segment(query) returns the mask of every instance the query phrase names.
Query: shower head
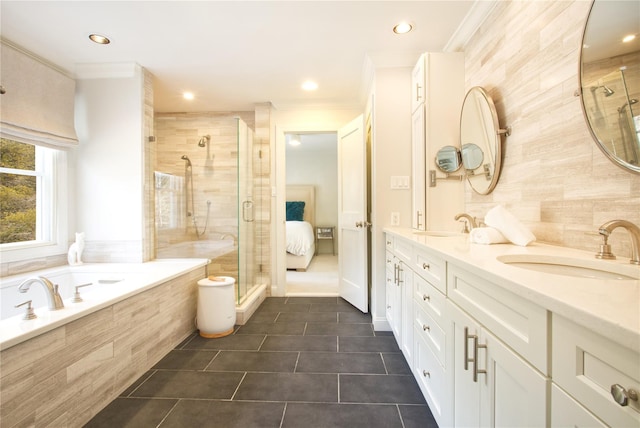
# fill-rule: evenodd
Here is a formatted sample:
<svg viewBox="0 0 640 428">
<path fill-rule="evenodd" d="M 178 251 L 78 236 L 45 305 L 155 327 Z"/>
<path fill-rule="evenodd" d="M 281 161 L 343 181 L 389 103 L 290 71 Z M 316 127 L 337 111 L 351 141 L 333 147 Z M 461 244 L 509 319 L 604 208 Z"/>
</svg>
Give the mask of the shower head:
<svg viewBox="0 0 640 428">
<path fill-rule="evenodd" d="M 210 135 L 206 135 L 202 137 L 201 138 L 198 143 L 198 146 L 201 147 L 206 147 L 206 146 L 210 141 Z"/>
<path fill-rule="evenodd" d="M 603 89 L 603 92 L 606 98 L 614 94 L 616 92 L 615 91 L 608 87 L 604 85 L 600 85 L 602 86 L 595 86 L 590 88 L 591 91 L 594 92 L 598 89 L 601 88 Z"/>
<path fill-rule="evenodd" d="M 187 155 L 183 155 L 181 158 L 181 159 L 186 161 L 187 162 L 186 166 L 188 167 L 192 167 L 192 164 L 188 156 Z"/>
</svg>

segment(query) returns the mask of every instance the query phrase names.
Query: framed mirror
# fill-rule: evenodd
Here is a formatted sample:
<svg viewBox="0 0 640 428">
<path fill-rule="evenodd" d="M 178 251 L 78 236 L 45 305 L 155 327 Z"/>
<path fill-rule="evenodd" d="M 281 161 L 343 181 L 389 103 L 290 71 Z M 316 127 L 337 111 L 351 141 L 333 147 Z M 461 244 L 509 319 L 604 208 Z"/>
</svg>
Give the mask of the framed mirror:
<svg viewBox="0 0 640 428">
<path fill-rule="evenodd" d="M 435 160 L 436 166 L 443 172 L 448 173 L 452 173 L 460 169 L 462 165 L 460 151 L 456 147 L 452 146 L 445 146 L 437 151 Z"/>
<path fill-rule="evenodd" d="M 462 161 L 464 165 L 467 179 L 472 189 L 479 194 L 489 194 L 496 186 L 501 170 L 502 148 L 502 135 L 510 135 L 510 128 L 503 129 L 499 128 L 497 113 L 492 99 L 483 88 L 476 86 L 468 91 L 463 102 L 460 123 L 460 138 L 462 150 Z"/>
<path fill-rule="evenodd" d="M 598 147 L 613 163 L 630 172 L 640 175 L 640 1 L 628 1 L 594 0 L 585 26 L 579 66 L 580 90 L 575 94 L 580 95 L 583 113 L 589 129 Z"/>
</svg>

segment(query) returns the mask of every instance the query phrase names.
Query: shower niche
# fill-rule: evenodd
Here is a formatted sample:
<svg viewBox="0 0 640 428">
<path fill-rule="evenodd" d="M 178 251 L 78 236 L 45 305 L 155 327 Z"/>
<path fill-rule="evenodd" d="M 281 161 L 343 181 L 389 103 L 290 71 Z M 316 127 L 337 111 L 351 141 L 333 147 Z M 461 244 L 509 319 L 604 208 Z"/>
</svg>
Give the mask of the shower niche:
<svg viewBox="0 0 640 428">
<path fill-rule="evenodd" d="M 154 118 L 156 142 L 154 169 L 155 225 L 156 258 L 209 258 L 208 274 L 230 276 L 236 279 L 236 303 L 240 305 L 255 287 L 266 282 L 262 275 L 263 257 L 256 237 L 261 236 L 261 228 L 269 228 L 259 220 L 262 197 L 259 184 L 263 164 L 257 155 L 259 150 L 254 143 L 254 132 L 244 119 L 232 115 L 209 113 L 195 113 L 181 114 L 159 113 Z"/>
</svg>

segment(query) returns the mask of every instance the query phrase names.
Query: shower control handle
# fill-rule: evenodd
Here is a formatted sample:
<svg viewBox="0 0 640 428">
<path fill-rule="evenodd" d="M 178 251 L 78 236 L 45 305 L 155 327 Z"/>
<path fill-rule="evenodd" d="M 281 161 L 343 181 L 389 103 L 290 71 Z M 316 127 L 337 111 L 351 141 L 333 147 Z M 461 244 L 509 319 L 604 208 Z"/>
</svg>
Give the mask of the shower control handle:
<svg viewBox="0 0 640 428">
<path fill-rule="evenodd" d="M 253 214 L 253 202 L 249 200 L 245 200 L 242 204 L 242 215 L 243 221 L 248 222 L 252 222 L 254 221 Z"/>
</svg>

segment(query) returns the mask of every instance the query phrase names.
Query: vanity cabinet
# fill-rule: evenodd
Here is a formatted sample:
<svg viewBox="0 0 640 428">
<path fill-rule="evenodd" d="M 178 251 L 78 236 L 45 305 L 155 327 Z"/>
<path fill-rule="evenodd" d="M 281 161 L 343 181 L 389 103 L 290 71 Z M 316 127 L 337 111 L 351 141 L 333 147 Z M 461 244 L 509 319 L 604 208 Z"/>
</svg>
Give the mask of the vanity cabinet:
<svg viewBox="0 0 640 428">
<path fill-rule="evenodd" d="M 452 230 L 455 225 L 453 218 L 457 213 L 462 211 L 464 186 L 461 181 L 443 181 L 439 188 L 428 188 L 427 178 L 430 170 L 435 167 L 435 154 L 442 146 L 451 145 L 459 147 L 459 127 L 461 107 L 464 97 L 464 54 L 460 52 L 436 53 L 425 53 L 421 55 L 412 71 L 412 187 L 412 228 L 422 230 Z"/>
<path fill-rule="evenodd" d="M 627 391 L 633 390 L 640 394 L 640 356 L 638 352 L 600 335 L 563 317 L 554 314 L 552 330 L 553 343 L 553 353 L 552 358 L 554 370 L 553 376 L 554 388 L 551 413 L 553 426 L 593 426 L 603 425 L 621 427 L 640 427 L 640 404 L 638 400 L 628 399 L 625 405 L 620 405 L 614 400 L 611 390 L 612 386 L 617 385 Z M 567 402 L 572 403 L 571 407 L 564 406 Z"/>
<path fill-rule="evenodd" d="M 411 303 L 413 291 L 413 272 L 409 269 L 413 248 L 409 241 L 398 238 L 387 236 L 386 269 L 386 316 L 397 342 L 407 361 L 412 361 L 413 355 L 412 308 Z"/>
</svg>

